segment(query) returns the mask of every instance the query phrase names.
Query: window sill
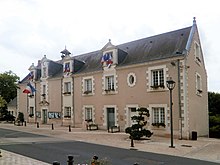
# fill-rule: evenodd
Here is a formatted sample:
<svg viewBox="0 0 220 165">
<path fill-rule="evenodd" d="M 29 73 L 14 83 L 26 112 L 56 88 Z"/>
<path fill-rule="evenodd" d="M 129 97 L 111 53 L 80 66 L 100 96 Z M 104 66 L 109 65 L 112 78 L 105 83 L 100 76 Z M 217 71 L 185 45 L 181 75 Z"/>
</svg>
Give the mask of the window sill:
<svg viewBox="0 0 220 165">
<path fill-rule="evenodd" d="M 71 92 L 65 92 L 62 94 L 67 95 L 71 95 Z"/>
<path fill-rule="evenodd" d="M 114 90 L 105 90 L 105 92 L 104 90 L 105 94 L 116 94 L 116 91 Z"/>
</svg>

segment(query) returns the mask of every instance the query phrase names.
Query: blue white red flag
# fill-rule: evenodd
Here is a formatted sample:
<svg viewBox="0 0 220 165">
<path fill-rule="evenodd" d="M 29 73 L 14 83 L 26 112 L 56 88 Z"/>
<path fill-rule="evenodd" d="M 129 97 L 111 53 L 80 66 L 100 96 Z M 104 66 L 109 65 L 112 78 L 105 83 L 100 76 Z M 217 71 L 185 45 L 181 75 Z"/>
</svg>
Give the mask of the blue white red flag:
<svg viewBox="0 0 220 165">
<path fill-rule="evenodd" d="M 102 58 L 101 62 L 103 63 L 106 62 L 107 66 L 110 67 L 113 62 L 112 59 L 112 54 L 111 53 L 107 53 L 103 55 Z"/>
<path fill-rule="evenodd" d="M 29 82 L 26 87 L 23 91 L 23 93 L 30 94 L 28 93 L 33 93 L 37 90 L 30 84 L 32 83 Z"/>
</svg>

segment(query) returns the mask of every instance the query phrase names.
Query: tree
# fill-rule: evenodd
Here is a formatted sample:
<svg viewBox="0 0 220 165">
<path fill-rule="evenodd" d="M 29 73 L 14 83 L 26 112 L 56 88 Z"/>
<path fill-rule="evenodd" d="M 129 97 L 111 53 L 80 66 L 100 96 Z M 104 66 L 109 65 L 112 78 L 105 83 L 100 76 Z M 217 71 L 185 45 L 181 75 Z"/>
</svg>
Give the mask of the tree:
<svg viewBox="0 0 220 165">
<path fill-rule="evenodd" d="M 209 133 L 210 137 L 216 138 L 220 138 L 220 94 L 218 93 L 212 92 L 208 92 L 209 115 Z"/>
<path fill-rule="evenodd" d="M 133 124 L 131 127 L 127 127 L 125 130 L 125 132 L 130 134 L 130 138 L 137 140 L 138 140 L 142 139 L 140 138 L 144 136 L 148 137 L 151 137 L 153 133 L 148 130 L 147 130 L 144 128 L 146 125 L 147 124 L 146 117 L 149 117 L 150 116 L 149 111 L 147 108 L 142 107 L 137 109 L 138 115 L 136 116 L 132 116 L 131 119 L 137 122 L 135 123 L 137 124 Z"/>
<path fill-rule="evenodd" d="M 3 73 L 0 74 L 0 96 L 3 97 L 4 100 L 8 103 L 17 96 L 17 88 L 18 88 L 16 84 L 19 80 L 19 77 L 11 71 Z"/>
</svg>

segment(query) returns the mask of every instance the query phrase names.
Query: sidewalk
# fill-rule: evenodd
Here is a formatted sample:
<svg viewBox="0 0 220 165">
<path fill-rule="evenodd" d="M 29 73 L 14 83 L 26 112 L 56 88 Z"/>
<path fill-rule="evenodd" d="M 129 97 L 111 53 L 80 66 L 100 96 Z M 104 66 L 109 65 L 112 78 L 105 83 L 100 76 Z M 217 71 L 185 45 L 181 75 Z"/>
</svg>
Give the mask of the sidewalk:
<svg viewBox="0 0 220 165">
<path fill-rule="evenodd" d="M 220 139 L 203 138 L 199 138 L 195 141 L 187 140 L 182 140 L 174 139 L 174 144 L 175 148 L 169 148 L 170 144 L 170 138 L 166 138 L 154 136 L 152 136 L 150 140 L 134 141 L 134 147 L 131 148 L 141 151 L 171 155 L 190 158 L 203 160 L 220 163 Z M 35 124 L 27 124 L 27 126 L 15 126 L 12 124 L 6 124 L 0 123 L 0 128 L 5 128 L 14 130 L 18 130 L 27 132 L 32 133 L 43 135 L 52 136 L 61 139 L 82 141 L 87 142 L 128 149 L 131 149 L 129 135 L 123 132 L 115 133 L 110 133 L 102 130 L 90 131 L 79 128 L 72 128 L 70 133 L 68 127 L 62 127 L 58 125 L 54 125 L 54 130 L 52 130 L 51 125 L 40 125 L 40 128 L 37 128 Z M 14 165 L 16 162 L 22 165 L 36 165 L 34 164 L 48 165 L 48 164 L 9 152 L 2 150 L 2 157 L 0 157 L 0 165 Z"/>
</svg>

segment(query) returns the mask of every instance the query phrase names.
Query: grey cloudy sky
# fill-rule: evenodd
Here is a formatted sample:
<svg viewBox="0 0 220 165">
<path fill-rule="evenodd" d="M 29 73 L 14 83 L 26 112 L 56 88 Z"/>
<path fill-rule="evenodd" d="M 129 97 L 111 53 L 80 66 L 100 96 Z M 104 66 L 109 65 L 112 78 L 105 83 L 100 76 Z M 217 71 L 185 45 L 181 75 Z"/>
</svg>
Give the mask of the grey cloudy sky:
<svg viewBox="0 0 220 165">
<path fill-rule="evenodd" d="M 88 0 L 0 0 L 0 73 L 11 70 L 15 73 L 22 79 L 25 75 L 29 73 L 28 68 L 33 63 L 37 64 L 37 61 L 45 55 L 52 60 L 56 60 L 60 59 L 60 53 L 66 46 L 73 56 L 94 51 L 99 50 L 111 39 L 112 43 L 116 45 L 142 38 L 148 37 L 162 33 L 187 27 L 192 25 L 193 21 L 193 17 L 196 17 L 198 27 L 208 76 L 208 91 L 220 92 L 220 77 L 218 73 L 220 70 L 220 54 L 219 43 L 220 15 L 219 4 L 217 0 L 208 1 L 206 0 L 184 0 L 180 1 L 174 0 L 156 0 L 152 1 L 148 0 Z"/>
</svg>

